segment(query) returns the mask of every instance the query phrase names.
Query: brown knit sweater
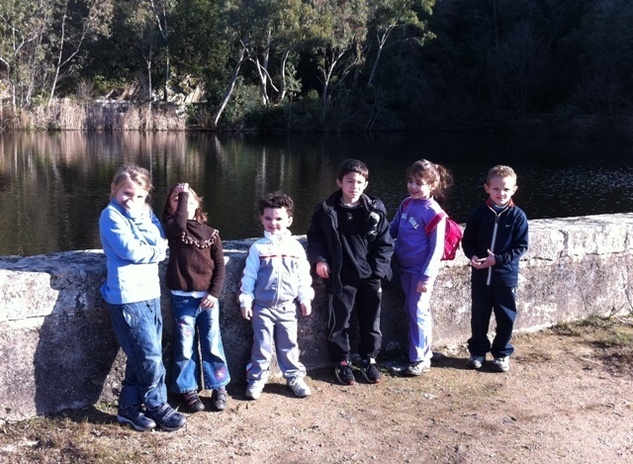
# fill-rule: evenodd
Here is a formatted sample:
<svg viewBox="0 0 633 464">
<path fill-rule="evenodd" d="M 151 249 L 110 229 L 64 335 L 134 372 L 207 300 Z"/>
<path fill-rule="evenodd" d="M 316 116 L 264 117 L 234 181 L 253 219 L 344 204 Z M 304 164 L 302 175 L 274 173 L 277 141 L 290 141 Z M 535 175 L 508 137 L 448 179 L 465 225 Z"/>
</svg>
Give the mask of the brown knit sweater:
<svg viewBox="0 0 633 464">
<path fill-rule="evenodd" d="M 187 218 L 188 193 L 182 191 L 179 195 L 178 209 L 175 216 L 170 216 L 165 220 L 164 229 L 168 239 L 170 252 L 166 275 L 166 282 L 169 289 L 188 292 L 199 291 L 206 291 L 217 299 L 222 292 L 226 273 L 221 239 L 218 231 L 209 226 Z"/>
</svg>

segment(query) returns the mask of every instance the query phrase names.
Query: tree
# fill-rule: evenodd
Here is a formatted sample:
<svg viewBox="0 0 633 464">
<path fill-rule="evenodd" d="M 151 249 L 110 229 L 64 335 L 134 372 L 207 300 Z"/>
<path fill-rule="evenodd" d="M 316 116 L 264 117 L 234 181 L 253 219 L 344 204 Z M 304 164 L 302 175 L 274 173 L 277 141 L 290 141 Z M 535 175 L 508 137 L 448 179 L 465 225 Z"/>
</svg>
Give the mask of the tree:
<svg viewBox="0 0 633 464">
<path fill-rule="evenodd" d="M 582 74 L 574 91 L 574 101 L 585 111 L 612 116 L 624 113 L 628 114 L 633 106 L 633 57 L 630 52 L 633 48 L 633 4 L 625 0 L 602 0 L 594 3 L 588 10 L 579 28 L 577 36 L 581 46 L 580 58 Z"/>
<path fill-rule="evenodd" d="M 162 38 L 165 52 L 164 87 L 164 101 L 167 101 L 168 86 L 170 75 L 170 55 L 169 46 L 170 32 L 169 21 L 168 21 L 170 13 L 175 9 L 178 3 L 178 0 L 147 0 L 149 4 L 149 8 L 153 15 L 159 32 Z"/>
<path fill-rule="evenodd" d="M 371 0 L 369 3 L 371 11 L 370 29 L 375 33 L 377 46 L 376 56 L 372 66 L 367 84 L 372 85 L 383 50 L 387 45 L 390 37 L 397 28 L 405 29 L 411 33 L 400 40 L 414 39 L 421 45 L 427 40 L 435 36 L 427 30 L 427 21 L 421 20 L 419 14 L 431 15 L 435 0 Z"/>
<path fill-rule="evenodd" d="M 12 104 L 14 109 L 31 103 L 33 92 L 45 78 L 47 71 L 44 67 L 44 52 L 42 44 L 50 22 L 54 3 L 52 0 L 42 0 L 38 2 L 26 2 L 14 0 L 2 0 L 0 4 L 0 62 L 4 65 L 7 77 L 10 84 Z"/>
<path fill-rule="evenodd" d="M 363 47 L 367 32 L 367 24 L 369 9 L 366 1 L 360 0 L 347 1 L 343 0 L 314 0 L 315 19 L 311 26 L 311 34 L 312 50 L 315 55 L 322 83 L 322 120 L 325 120 L 331 98 L 331 85 L 333 81 L 343 81 L 351 70 L 362 65 L 364 60 Z"/>
<path fill-rule="evenodd" d="M 55 15 L 57 27 L 50 36 L 50 45 L 58 51 L 48 104 L 49 106 L 54 98 L 61 70 L 78 57 L 85 40 L 94 38 L 99 35 L 108 36 L 110 32 L 110 24 L 113 13 L 113 6 L 111 1 L 99 0 L 63 0 L 56 5 L 57 9 Z"/>
</svg>

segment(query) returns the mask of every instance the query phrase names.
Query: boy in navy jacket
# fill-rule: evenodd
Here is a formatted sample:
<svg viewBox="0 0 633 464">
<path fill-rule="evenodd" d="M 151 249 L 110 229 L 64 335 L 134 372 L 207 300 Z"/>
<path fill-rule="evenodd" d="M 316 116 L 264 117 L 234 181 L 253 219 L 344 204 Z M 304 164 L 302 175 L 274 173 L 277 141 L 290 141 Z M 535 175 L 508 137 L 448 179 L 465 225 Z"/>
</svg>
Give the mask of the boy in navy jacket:
<svg viewBox="0 0 633 464">
<path fill-rule="evenodd" d="M 515 351 L 510 341 L 516 316 L 516 290 L 518 279 L 519 259 L 528 249 L 528 222 L 525 213 L 513 203 L 512 198 L 517 189 L 515 171 L 508 166 L 498 165 L 489 170 L 484 187 L 489 196 L 485 204 L 475 209 L 466 223 L 462 243 L 464 253 L 470 259 L 472 308 L 471 319 L 471 336 L 468 342 L 469 357 L 468 366 L 473 369 L 480 369 L 484 363 L 486 354 L 491 351 L 493 358 L 492 369 L 503 373 L 509 370 L 509 356 Z M 497 325 L 495 337 L 491 345 L 487 335 L 491 316 L 493 309 Z"/>
</svg>

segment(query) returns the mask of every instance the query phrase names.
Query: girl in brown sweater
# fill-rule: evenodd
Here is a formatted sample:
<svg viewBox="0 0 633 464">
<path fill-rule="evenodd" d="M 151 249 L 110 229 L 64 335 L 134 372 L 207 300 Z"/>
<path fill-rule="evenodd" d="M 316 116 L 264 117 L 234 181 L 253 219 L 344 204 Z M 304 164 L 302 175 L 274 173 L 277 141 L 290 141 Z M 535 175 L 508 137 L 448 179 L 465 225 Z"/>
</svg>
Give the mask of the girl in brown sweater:
<svg viewBox="0 0 633 464">
<path fill-rule="evenodd" d="M 174 365 L 171 388 L 174 392 L 182 395 L 186 405 L 192 413 L 205 409 L 198 395 L 198 390 L 212 389 L 212 408 L 218 411 L 225 410 L 228 398 L 225 386 L 231 381 L 223 346 L 219 324 L 219 299 L 225 279 L 225 266 L 221 239 L 218 231 L 207 224 L 207 215 L 202 209 L 202 200 L 185 182 L 171 186 L 166 198 L 162 217 L 170 251 L 166 277 L 167 285 L 171 292 L 175 334 L 174 349 Z M 198 385 L 201 372 L 204 385 Z"/>
</svg>

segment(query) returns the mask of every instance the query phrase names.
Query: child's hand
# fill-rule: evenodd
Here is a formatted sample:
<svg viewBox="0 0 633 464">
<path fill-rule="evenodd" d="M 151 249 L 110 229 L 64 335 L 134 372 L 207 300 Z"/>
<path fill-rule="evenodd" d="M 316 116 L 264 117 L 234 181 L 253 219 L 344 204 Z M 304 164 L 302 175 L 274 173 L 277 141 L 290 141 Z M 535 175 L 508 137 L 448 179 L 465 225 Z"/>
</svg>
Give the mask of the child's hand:
<svg viewBox="0 0 633 464">
<path fill-rule="evenodd" d="M 472 266 L 478 269 L 485 269 L 495 265 L 496 263 L 495 257 L 493 253 L 489 250 L 487 250 L 488 256 L 484 258 L 478 258 L 477 256 L 473 256 L 470 263 Z"/>
<path fill-rule="evenodd" d="M 475 268 L 480 268 L 482 264 L 482 262 L 486 259 L 481 259 L 476 255 L 472 256 L 472 257 L 470 261 L 470 265 Z"/>
<path fill-rule="evenodd" d="M 316 263 L 315 269 L 318 276 L 324 279 L 328 279 L 330 275 L 329 265 L 325 262 L 324 261 L 320 261 Z"/>
<path fill-rule="evenodd" d="M 202 298 L 200 306 L 204 309 L 210 309 L 215 306 L 216 303 L 218 299 L 215 297 L 209 294 L 207 294 Z"/>
<path fill-rule="evenodd" d="M 303 303 L 300 305 L 301 309 L 302 316 L 308 316 L 311 314 L 312 310 L 311 303 Z"/>
<path fill-rule="evenodd" d="M 428 283 L 426 282 L 424 282 L 418 281 L 416 285 L 416 291 L 419 293 L 426 293 L 429 289 Z"/>
<path fill-rule="evenodd" d="M 189 184 L 187 183 L 179 183 L 174 189 L 174 194 L 176 195 L 180 193 L 181 192 L 189 192 Z"/>
<path fill-rule="evenodd" d="M 243 306 L 240 307 L 241 313 L 243 318 L 247 320 L 251 320 L 252 316 L 252 308 L 248 307 L 241 307 Z"/>
</svg>

